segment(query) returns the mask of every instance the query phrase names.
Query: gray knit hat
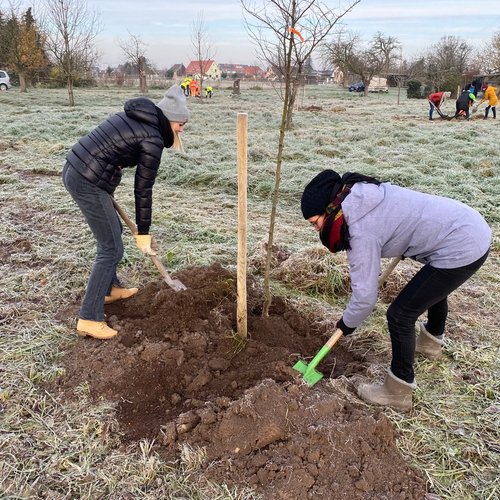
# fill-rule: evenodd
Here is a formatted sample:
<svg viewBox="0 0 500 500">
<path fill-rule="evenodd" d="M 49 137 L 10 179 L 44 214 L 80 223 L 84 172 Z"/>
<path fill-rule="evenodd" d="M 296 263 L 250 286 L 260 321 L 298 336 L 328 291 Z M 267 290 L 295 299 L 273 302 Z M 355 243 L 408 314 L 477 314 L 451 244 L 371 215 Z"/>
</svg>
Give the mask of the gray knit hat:
<svg viewBox="0 0 500 500">
<path fill-rule="evenodd" d="M 184 123 L 188 121 L 189 117 L 189 112 L 187 108 L 186 99 L 184 93 L 179 85 L 174 85 L 169 88 L 164 97 L 159 101 L 157 105 L 162 111 L 169 121 L 173 122 Z"/>
</svg>

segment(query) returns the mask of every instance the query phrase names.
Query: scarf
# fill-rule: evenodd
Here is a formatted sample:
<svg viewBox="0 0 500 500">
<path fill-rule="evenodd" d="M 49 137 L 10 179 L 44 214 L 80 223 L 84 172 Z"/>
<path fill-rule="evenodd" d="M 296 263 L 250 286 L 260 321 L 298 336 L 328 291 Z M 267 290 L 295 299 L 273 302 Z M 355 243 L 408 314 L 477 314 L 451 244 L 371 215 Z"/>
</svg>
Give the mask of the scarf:
<svg viewBox="0 0 500 500">
<path fill-rule="evenodd" d="M 325 219 L 320 234 L 320 241 L 333 253 L 350 249 L 349 238 L 349 233 L 348 226 L 345 220 L 342 209 L 341 204 L 346 197 L 350 194 L 351 185 L 344 185 L 333 201 L 327 206 Z"/>
<path fill-rule="evenodd" d="M 350 250 L 349 236 L 349 229 L 344 217 L 341 204 L 351 191 L 352 185 L 358 182 L 363 182 L 380 185 L 381 181 L 371 177 L 355 173 L 347 173 L 342 176 L 341 184 L 336 192 L 332 193 L 334 197 L 327 207 L 325 211 L 326 216 L 319 236 L 322 243 L 326 247 L 333 253 L 345 250 Z"/>
</svg>

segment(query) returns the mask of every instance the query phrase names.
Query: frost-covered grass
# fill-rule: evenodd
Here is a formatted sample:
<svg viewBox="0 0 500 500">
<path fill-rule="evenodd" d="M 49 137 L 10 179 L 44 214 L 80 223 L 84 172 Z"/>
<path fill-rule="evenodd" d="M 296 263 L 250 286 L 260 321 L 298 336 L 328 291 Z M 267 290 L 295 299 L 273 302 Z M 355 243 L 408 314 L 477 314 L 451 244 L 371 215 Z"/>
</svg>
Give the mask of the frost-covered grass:
<svg viewBox="0 0 500 500">
<path fill-rule="evenodd" d="M 74 332 L 54 319 L 61 307 L 80 299 L 92 262 L 94 250 L 91 235 L 59 179 L 66 152 L 79 138 L 112 113 L 122 109 L 124 100 L 138 96 L 131 90 L 91 89 L 77 91 L 77 107 L 69 109 L 65 90 L 32 90 L 24 95 L 11 91 L 0 93 L 2 132 L 0 136 L 0 295 L 0 429 L 0 491 L 3 497 L 18 498 L 49 496 L 88 498 L 136 496 L 143 498 L 251 498 L 248 492 L 229 492 L 224 486 L 200 485 L 193 480 L 187 460 L 171 470 L 151 453 L 147 442 L 125 450 L 118 447 L 112 408 L 105 404 L 89 404 L 84 386 L 76 403 L 62 403 L 44 390 L 42 383 L 53 380 L 61 373 L 60 354 L 66 342 L 75 342 Z M 500 121 L 427 121 L 427 102 L 403 98 L 397 106 L 395 92 L 365 97 L 329 86 L 307 87 L 294 116 L 295 128 L 287 136 L 275 241 L 295 253 L 318 244 L 316 235 L 300 216 L 299 200 L 302 187 L 318 170 L 358 171 L 419 190 L 456 198 L 478 209 L 493 227 L 495 238 L 491 257 L 471 283 L 454 294 L 449 327 L 461 335 L 449 335 L 445 358 L 437 363 L 417 362 L 416 410 L 409 416 L 387 411 L 402 433 L 399 445 L 406 458 L 426 473 L 434 490 L 444 498 L 498 498 L 499 406 L 498 393 L 498 338 L 500 193 L 498 147 L 500 140 Z M 160 253 L 170 270 L 217 261 L 231 267 L 236 261 L 237 184 L 236 179 L 236 113 L 249 112 L 249 251 L 257 249 L 267 232 L 281 105 L 274 90 L 243 90 L 240 98 L 233 98 L 224 86 L 211 100 L 190 100 L 191 119 L 183 136 L 184 152 L 165 151 L 154 193 L 153 233 L 160 242 Z M 387 357 L 389 346 L 384 318 L 385 306 L 380 304 L 351 345 Z M 121 274 L 129 284 L 142 284 L 157 278 L 156 271 L 136 250 L 130 237 L 125 235 L 127 251 Z M 129 171 L 115 197 L 132 215 L 133 211 L 133 170 Z M 314 297 L 341 310 L 344 299 L 322 291 Z M 288 283 L 288 290 L 296 299 L 303 293 Z M 151 91 L 150 98 L 160 100 L 162 91 Z M 321 107 L 322 111 L 306 111 L 309 106 Z M 445 112 L 453 113 L 451 102 Z"/>
</svg>

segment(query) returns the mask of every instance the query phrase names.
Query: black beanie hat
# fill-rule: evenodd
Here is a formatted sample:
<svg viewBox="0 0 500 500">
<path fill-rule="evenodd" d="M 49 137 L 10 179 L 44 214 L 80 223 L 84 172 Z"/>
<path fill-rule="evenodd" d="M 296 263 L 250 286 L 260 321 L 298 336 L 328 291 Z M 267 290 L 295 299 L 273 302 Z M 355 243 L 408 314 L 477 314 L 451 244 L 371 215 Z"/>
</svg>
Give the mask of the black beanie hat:
<svg viewBox="0 0 500 500">
<path fill-rule="evenodd" d="M 324 214 L 328 205 L 337 194 L 342 185 L 341 178 L 337 172 L 329 169 L 321 172 L 314 177 L 306 186 L 302 195 L 301 202 L 301 208 L 304 218 L 308 219 L 314 216 Z"/>
</svg>

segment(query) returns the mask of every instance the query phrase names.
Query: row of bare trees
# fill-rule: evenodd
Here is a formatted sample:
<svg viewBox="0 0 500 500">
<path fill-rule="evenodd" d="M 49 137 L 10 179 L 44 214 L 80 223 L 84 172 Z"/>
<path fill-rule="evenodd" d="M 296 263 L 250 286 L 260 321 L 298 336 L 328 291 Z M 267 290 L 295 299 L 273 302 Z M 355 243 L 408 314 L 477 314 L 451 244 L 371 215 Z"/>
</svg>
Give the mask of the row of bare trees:
<svg viewBox="0 0 500 500">
<path fill-rule="evenodd" d="M 32 8 L 22 11 L 19 3 L 11 0 L 0 7 L 0 63 L 12 70 L 19 76 L 21 92 L 26 91 L 27 83 L 36 73 L 51 68 L 66 82 L 70 106 L 75 104 L 73 89 L 74 83 L 77 77 L 91 68 L 98 56 L 95 46 L 95 40 L 100 31 L 99 17 L 96 11 L 90 10 L 85 0 L 40 0 L 36 20 Z"/>
<path fill-rule="evenodd" d="M 422 78 L 435 88 L 451 86 L 462 72 L 473 63 L 474 70 L 488 72 L 500 68 L 500 32 L 496 34 L 488 45 L 474 52 L 469 44 L 458 37 L 444 37 L 421 56 L 409 62 L 402 59 L 400 43 L 397 39 L 379 32 L 367 44 L 358 34 L 342 29 L 333 32 L 339 20 L 360 1 L 351 1 L 342 8 L 332 9 L 318 0 L 297 1 L 281 0 L 265 2 L 242 0 L 243 11 L 247 16 L 247 28 L 251 38 L 257 43 L 263 60 L 283 80 L 286 63 L 287 42 L 293 41 L 290 53 L 291 88 L 288 98 L 293 106 L 305 67 L 313 52 L 320 47 L 324 67 L 337 66 L 346 75 L 352 75 L 364 81 L 366 90 L 372 77 L 378 73 L 401 72 Z M 58 77 L 65 80 L 68 90 L 70 105 L 74 105 L 73 87 L 75 80 L 96 64 L 98 57 L 94 44 L 101 28 L 98 13 L 88 7 L 86 0 L 38 0 L 39 10 L 36 21 L 31 7 L 21 14 L 19 0 L 0 0 L 0 63 L 19 75 L 21 90 L 26 91 L 26 85 L 34 71 L 49 67 L 56 69 Z M 204 62 L 215 57 L 214 46 L 208 37 L 208 29 L 200 13 L 192 28 L 191 42 L 194 59 L 199 65 L 198 72 L 200 80 L 205 79 L 207 67 Z M 118 41 L 122 51 L 138 74 L 142 93 L 147 93 L 146 72 L 150 64 L 146 56 L 146 47 L 140 36 L 129 32 L 127 39 Z M 286 30 L 294 26 L 299 30 L 305 42 Z M 287 117 L 287 129 L 292 127 L 292 114 Z M 275 9 L 277 17 L 272 14 Z"/>
<path fill-rule="evenodd" d="M 375 35 L 367 47 L 365 47 L 359 34 L 353 33 L 348 31 L 340 30 L 336 34 L 333 40 L 324 44 L 322 51 L 322 58 L 326 64 L 333 65 L 339 68 L 342 72 L 344 76 L 351 75 L 357 76 L 364 83 L 365 94 L 368 94 L 368 87 L 373 77 L 378 74 L 383 73 L 387 75 L 391 67 L 397 59 L 401 45 L 397 39 L 391 36 L 386 36 L 380 32 Z"/>
<path fill-rule="evenodd" d="M 322 61 L 328 66 L 336 66 L 346 75 L 358 77 L 365 85 L 365 94 L 372 77 L 377 74 L 387 75 L 391 73 L 395 75 L 403 74 L 410 79 L 415 78 L 425 82 L 430 89 L 441 90 L 455 90 L 465 74 L 474 75 L 500 73 L 500 32 L 494 35 L 492 41 L 481 47 L 475 47 L 459 36 L 444 36 L 420 55 L 409 61 L 402 58 L 401 43 L 395 38 L 379 32 L 366 44 L 358 34 L 343 30 L 336 33 L 333 39 L 322 46 Z"/>
<path fill-rule="evenodd" d="M 28 84 L 35 74 L 49 70 L 66 83 L 70 107 L 75 105 L 74 86 L 80 76 L 89 72 L 96 66 L 99 56 L 96 49 L 96 40 L 101 30 L 100 18 L 97 11 L 90 8 L 85 0 L 40 0 L 38 16 L 36 21 L 31 7 L 23 13 L 17 0 L 0 3 L 0 65 L 8 68 L 18 75 L 20 82 L 20 91 L 25 92 Z M 129 65 L 135 68 L 138 75 L 141 93 L 148 93 L 146 74 L 151 67 L 146 54 L 146 45 L 140 35 L 128 32 L 128 37 L 117 41 Z M 208 35 L 208 28 L 201 12 L 192 25 L 191 43 L 194 59 L 199 65 L 197 71 L 201 86 L 206 76 L 207 69 L 206 61 L 215 57 L 215 51 Z"/>
</svg>

